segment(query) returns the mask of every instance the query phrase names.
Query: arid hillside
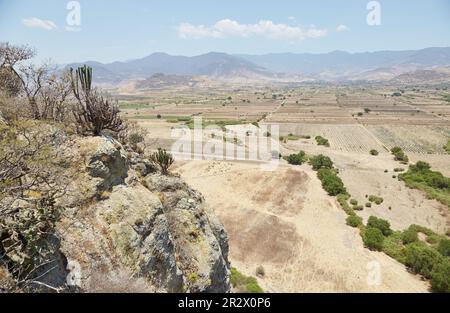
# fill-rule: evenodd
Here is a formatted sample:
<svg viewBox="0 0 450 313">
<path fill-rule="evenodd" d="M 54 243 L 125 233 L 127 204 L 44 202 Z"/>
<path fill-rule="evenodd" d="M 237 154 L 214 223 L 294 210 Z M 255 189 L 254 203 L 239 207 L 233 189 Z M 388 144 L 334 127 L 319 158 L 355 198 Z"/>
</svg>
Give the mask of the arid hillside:
<svg viewBox="0 0 450 313">
<path fill-rule="evenodd" d="M 230 237 L 230 261 L 249 275 L 255 275 L 257 267 L 263 266 L 266 274 L 258 279 L 263 287 L 272 292 L 427 292 L 429 285 L 417 276 L 409 273 L 404 266 L 383 254 L 365 249 L 357 231 L 345 226 L 345 215 L 333 198 L 328 196 L 322 189 L 319 181 L 308 167 L 293 168 L 289 166 L 282 166 L 274 172 L 262 172 L 258 164 L 226 162 L 192 162 L 180 163 L 177 170 L 187 182 L 204 194 L 207 204 L 214 207 Z M 373 264 L 379 264 L 382 276 L 379 284 L 370 285 L 370 274 Z"/>
</svg>

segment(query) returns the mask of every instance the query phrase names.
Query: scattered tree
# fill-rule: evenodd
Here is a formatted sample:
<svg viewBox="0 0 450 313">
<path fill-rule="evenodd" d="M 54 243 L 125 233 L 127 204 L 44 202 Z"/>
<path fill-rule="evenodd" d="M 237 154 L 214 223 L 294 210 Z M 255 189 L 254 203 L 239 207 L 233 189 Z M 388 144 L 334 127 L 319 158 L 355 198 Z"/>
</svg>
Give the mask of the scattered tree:
<svg viewBox="0 0 450 313">
<path fill-rule="evenodd" d="M 367 226 L 369 227 L 376 228 L 380 230 L 384 236 L 388 236 L 392 234 L 392 230 L 390 228 L 390 223 L 387 221 L 383 219 L 375 217 L 376 216 L 370 216 L 368 220 Z"/>
<path fill-rule="evenodd" d="M 332 160 L 328 157 L 321 154 L 320 155 L 314 156 L 310 158 L 309 162 L 313 169 L 314 170 L 327 169 L 331 169 L 333 168 L 333 164 Z"/>
<path fill-rule="evenodd" d="M 364 232 L 363 235 L 363 241 L 365 246 L 371 250 L 380 251 L 382 251 L 385 237 L 384 237 L 382 232 L 378 229 L 377 228 L 367 227 Z"/>
<path fill-rule="evenodd" d="M 306 163 L 306 153 L 303 151 L 298 152 L 300 153 L 290 155 L 283 158 L 290 164 L 293 165 L 302 165 L 305 161 Z"/>
</svg>

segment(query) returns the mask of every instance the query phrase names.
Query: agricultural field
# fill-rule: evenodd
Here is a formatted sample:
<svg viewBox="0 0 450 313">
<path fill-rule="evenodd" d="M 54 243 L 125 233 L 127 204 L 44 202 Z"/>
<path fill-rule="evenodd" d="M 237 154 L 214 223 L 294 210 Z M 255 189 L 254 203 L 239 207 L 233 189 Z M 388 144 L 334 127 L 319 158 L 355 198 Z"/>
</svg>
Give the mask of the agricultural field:
<svg viewBox="0 0 450 313">
<path fill-rule="evenodd" d="M 413 125 L 405 126 L 407 125 L 395 126 L 375 126 L 371 125 L 366 128 L 385 145 L 389 150 L 396 146 L 401 147 L 404 151 L 408 152 L 424 154 L 445 154 L 444 146 L 450 136 L 450 126 L 435 126 Z"/>
<path fill-rule="evenodd" d="M 444 148 L 450 138 L 449 106 L 434 89 L 423 88 L 418 92 L 410 88 L 404 91 L 390 86 L 369 87 L 343 86 L 305 86 L 293 88 L 238 89 L 230 88 L 211 89 L 206 91 L 172 93 L 167 91 L 145 94 L 141 100 L 123 98 L 120 103 L 124 116 L 135 121 L 148 130 L 151 142 L 169 150 L 177 138 L 170 136 L 173 130 L 183 126 L 192 127 L 194 117 L 203 117 L 203 126 L 216 124 L 223 130 L 242 130 L 251 133 L 263 126 L 278 126 L 281 140 L 279 152 L 282 157 L 304 151 L 305 157 L 321 154 L 330 157 L 353 201 L 358 203 L 357 217 L 365 224 L 371 216 L 388 220 L 393 230 L 402 231 L 415 223 L 444 236 L 450 229 L 450 209 L 419 190 L 409 188 L 398 177 L 409 165 L 419 161 L 426 161 L 436 170 L 450 177 L 450 156 Z M 310 165 L 293 166 L 282 160 L 273 172 L 262 171 L 258 163 L 240 160 L 212 161 L 206 158 L 202 160 L 178 159 L 173 170 L 203 194 L 207 203 L 214 208 L 230 237 L 230 259 L 244 275 L 253 276 L 262 267 L 266 275 L 258 278 L 258 284 L 265 290 L 275 292 L 307 292 L 312 291 L 351 292 L 369 291 L 382 292 L 403 291 L 426 292 L 429 288 L 429 283 L 410 273 L 403 265 L 385 254 L 378 254 L 365 249 L 358 231 L 346 226 L 345 216 L 335 199 L 326 194 Z M 372 259 L 380 263 L 385 274 L 382 285 L 368 288 L 364 281 L 366 265 Z M 402 164 L 395 160 L 390 150 L 399 146 L 409 158 L 409 164 Z M 225 147 L 241 147 L 248 153 L 248 141 L 238 141 L 223 137 Z M 347 259 L 353 264 L 351 274 L 346 267 L 341 267 L 342 259 Z M 380 204 L 369 203 L 369 195 L 384 199 Z M 202 133 L 202 140 L 211 140 L 213 133 Z M 217 138 L 215 142 L 220 144 L 223 138 Z"/>
<path fill-rule="evenodd" d="M 210 124 L 215 121 L 221 125 L 237 124 L 258 122 L 264 125 L 278 125 L 282 136 L 292 135 L 301 137 L 308 136 L 312 138 L 319 136 L 327 138 L 330 143 L 330 149 L 347 152 L 366 153 L 373 149 L 385 154 L 393 147 L 399 146 L 407 153 L 442 156 L 447 154 L 444 147 L 450 136 L 450 120 L 447 116 L 450 106 L 444 99 L 441 93 L 431 88 L 416 89 L 412 88 L 405 90 L 380 86 L 379 88 L 361 87 L 344 87 L 310 86 L 301 88 L 272 89 L 268 88 L 253 89 L 249 87 L 234 89 L 219 88 L 191 91 L 156 91 L 131 98 L 127 95 L 120 95 L 120 108 L 126 118 L 137 120 L 161 120 L 170 123 L 174 126 L 178 124 L 189 124 L 194 117 L 201 117 Z"/>
</svg>

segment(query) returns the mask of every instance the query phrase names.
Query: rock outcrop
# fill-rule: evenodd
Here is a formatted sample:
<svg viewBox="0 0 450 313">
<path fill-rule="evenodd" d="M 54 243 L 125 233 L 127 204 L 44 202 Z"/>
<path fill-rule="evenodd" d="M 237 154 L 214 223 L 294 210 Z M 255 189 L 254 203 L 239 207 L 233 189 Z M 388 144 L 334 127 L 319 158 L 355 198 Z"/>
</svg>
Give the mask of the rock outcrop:
<svg viewBox="0 0 450 313">
<path fill-rule="evenodd" d="M 178 177 L 161 175 L 155 172 L 149 161 L 133 152 L 127 151 L 115 140 L 103 137 L 77 138 L 70 142 L 70 169 L 75 180 L 69 184 L 67 195 L 59 202 L 66 208 L 62 218 L 57 226 L 61 251 L 67 260 L 67 267 L 70 272 L 69 283 L 85 291 L 158 292 L 226 292 L 230 291 L 228 253 L 228 237 L 221 224 L 212 211 L 206 207 L 202 195 L 193 190 Z"/>
</svg>

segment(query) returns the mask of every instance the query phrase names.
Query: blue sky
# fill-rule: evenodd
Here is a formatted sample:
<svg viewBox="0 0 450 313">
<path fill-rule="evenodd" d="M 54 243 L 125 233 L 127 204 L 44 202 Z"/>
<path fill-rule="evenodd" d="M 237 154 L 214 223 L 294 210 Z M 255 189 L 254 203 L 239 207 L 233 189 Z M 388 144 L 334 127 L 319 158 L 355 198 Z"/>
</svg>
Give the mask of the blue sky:
<svg viewBox="0 0 450 313">
<path fill-rule="evenodd" d="M 8 41 L 15 44 L 28 44 L 38 49 L 39 59 L 49 58 L 59 63 L 92 60 L 107 62 L 139 58 L 154 52 L 165 52 L 178 55 L 195 55 L 212 51 L 235 53 L 261 54 L 277 52 L 301 52 L 321 53 L 339 50 L 354 52 L 364 51 L 417 49 L 435 46 L 450 46 L 450 0 L 381 0 L 381 26 L 369 26 L 366 21 L 368 0 L 317 0 L 313 1 L 293 0 L 229 0 L 225 1 L 201 0 L 167 0 L 163 1 L 149 0 L 80 0 L 81 10 L 81 25 L 67 29 L 68 0 L 0 0 L 0 41 Z"/>
</svg>

